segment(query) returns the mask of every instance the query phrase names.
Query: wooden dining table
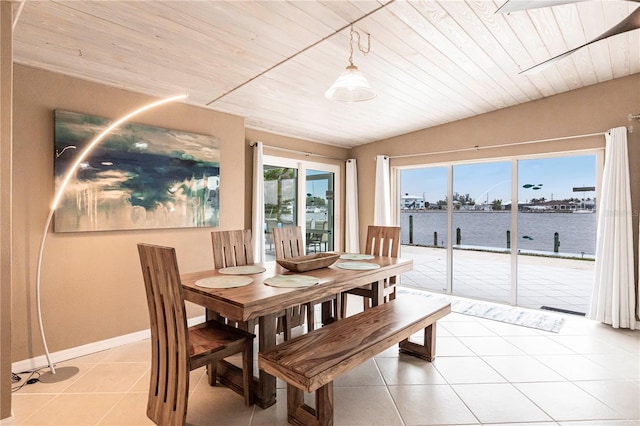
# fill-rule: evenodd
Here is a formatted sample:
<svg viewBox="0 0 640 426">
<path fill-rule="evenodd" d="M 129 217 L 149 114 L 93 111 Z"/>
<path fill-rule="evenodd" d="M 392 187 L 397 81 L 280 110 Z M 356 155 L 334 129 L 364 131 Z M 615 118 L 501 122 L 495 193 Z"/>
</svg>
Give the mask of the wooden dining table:
<svg viewBox="0 0 640 426">
<path fill-rule="evenodd" d="M 371 284 L 374 291 L 373 306 L 384 302 L 384 279 L 410 271 L 413 267 L 413 261 L 409 259 L 373 256 L 375 258 L 365 261 L 381 266 L 376 269 L 359 270 L 343 269 L 337 266 L 340 262 L 351 261 L 340 259 L 331 266 L 302 273 L 291 272 L 279 265 L 274 261 L 261 264 L 266 270 L 262 273 L 246 275 L 254 280 L 251 284 L 239 287 L 221 289 L 207 288 L 196 285 L 197 280 L 223 275 L 216 270 L 210 270 L 181 274 L 184 299 L 199 305 L 231 321 L 244 322 L 257 320 L 259 325 L 258 340 L 259 351 L 263 351 L 276 345 L 276 315 L 285 309 L 325 298 L 353 288 Z M 259 370 L 255 391 L 256 403 L 264 409 L 276 403 L 276 378 Z M 277 275 L 290 275 L 290 274 L 311 276 L 318 279 L 318 283 L 307 287 L 290 288 L 276 287 L 263 283 L 268 278 Z M 239 368 L 227 363 L 218 366 L 218 374 L 220 382 L 239 392 Z"/>
</svg>

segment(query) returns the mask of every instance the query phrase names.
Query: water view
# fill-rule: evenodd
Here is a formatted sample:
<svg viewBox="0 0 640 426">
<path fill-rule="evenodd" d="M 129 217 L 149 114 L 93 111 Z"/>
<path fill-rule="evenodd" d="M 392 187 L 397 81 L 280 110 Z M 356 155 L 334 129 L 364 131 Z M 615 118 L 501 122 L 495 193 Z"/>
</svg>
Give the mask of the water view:
<svg viewBox="0 0 640 426">
<path fill-rule="evenodd" d="M 518 249 L 524 251 L 554 252 L 554 233 L 558 232 L 559 252 L 583 256 L 591 257 L 595 255 L 596 222 L 596 214 L 554 213 L 530 213 L 518 212 Z M 456 243 L 456 229 L 460 228 L 460 244 L 464 246 L 479 246 L 500 249 L 507 249 L 507 233 L 511 228 L 511 212 L 483 212 L 462 211 L 453 213 L 453 242 Z M 429 246 L 434 246 L 434 232 L 437 232 L 437 246 L 447 247 L 447 210 L 424 210 L 422 211 L 401 212 L 401 244 L 409 244 L 409 218 L 413 216 L 413 244 Z"/>
</svg>

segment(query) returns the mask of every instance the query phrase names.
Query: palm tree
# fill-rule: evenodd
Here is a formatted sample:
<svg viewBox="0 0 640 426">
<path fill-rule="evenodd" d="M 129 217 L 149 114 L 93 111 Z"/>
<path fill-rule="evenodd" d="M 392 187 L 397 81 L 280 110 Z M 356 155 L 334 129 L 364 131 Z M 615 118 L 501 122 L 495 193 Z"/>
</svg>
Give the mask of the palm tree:
<svg viewBox="0 0 640 426">
<path fill-rule="evenodd" d="M 289 168 L 272 168 L 264 171 L 264 181 L 277 181 L 277 195 L 275 209 L 277 223 L 282 223 L 282 214 L 290 213 L 288 207 L 293 199 L 283 199 L 282 184 L 282 180 L 295 179 L 295 169 Z"/>
</svg>

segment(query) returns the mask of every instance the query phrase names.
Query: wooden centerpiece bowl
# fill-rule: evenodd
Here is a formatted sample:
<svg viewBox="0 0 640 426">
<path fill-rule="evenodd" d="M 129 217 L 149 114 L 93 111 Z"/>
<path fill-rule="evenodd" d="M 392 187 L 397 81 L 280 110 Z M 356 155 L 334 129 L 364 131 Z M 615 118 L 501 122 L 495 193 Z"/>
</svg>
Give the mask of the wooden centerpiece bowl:
<svg viewBox="0 0 640 426">
<path fill-rule="evenodd" d="M 292 257 L 284 259 L 277 259 L 276 262 L 281 266 L 293 272 L 303 272 L 328 267 L 337 261 L 340 255 L 339 253 L 327 252 L 323 252 L 302 256 Z"/>
</svg>

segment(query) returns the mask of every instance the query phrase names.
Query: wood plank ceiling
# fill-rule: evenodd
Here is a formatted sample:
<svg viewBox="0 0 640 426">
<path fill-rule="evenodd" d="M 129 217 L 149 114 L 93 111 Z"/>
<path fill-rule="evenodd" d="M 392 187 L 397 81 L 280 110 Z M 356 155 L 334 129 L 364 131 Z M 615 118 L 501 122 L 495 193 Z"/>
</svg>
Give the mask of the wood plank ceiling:
<svg viewBox="0 0 640 426">
<path fill-rule="evenodd" d="M 624 19 L 640 5 L 631 1 L 593 0 L 496 16 L 495 11 L 504 0 L 452 1 L 325 1 L 25 1 L 14 32 L 14 62 L 159 97 L 189 92 L 187 103 L 245 117 L 246 127 L 346 147 L 352 147 L 640 72 L 640 32 L 636 30 L 591 45 L 539 73 L 524 75 L 518 72 L 590 40 Z M 371 33 L 371 51 L 367 56 L 354 49 L 354 62 L 379 94 L 374 100 L 350 104 L 329 101 L 322 95 L 349 63 L 349 23 L 358 20 L 356 30 Z"/>
</svg>

